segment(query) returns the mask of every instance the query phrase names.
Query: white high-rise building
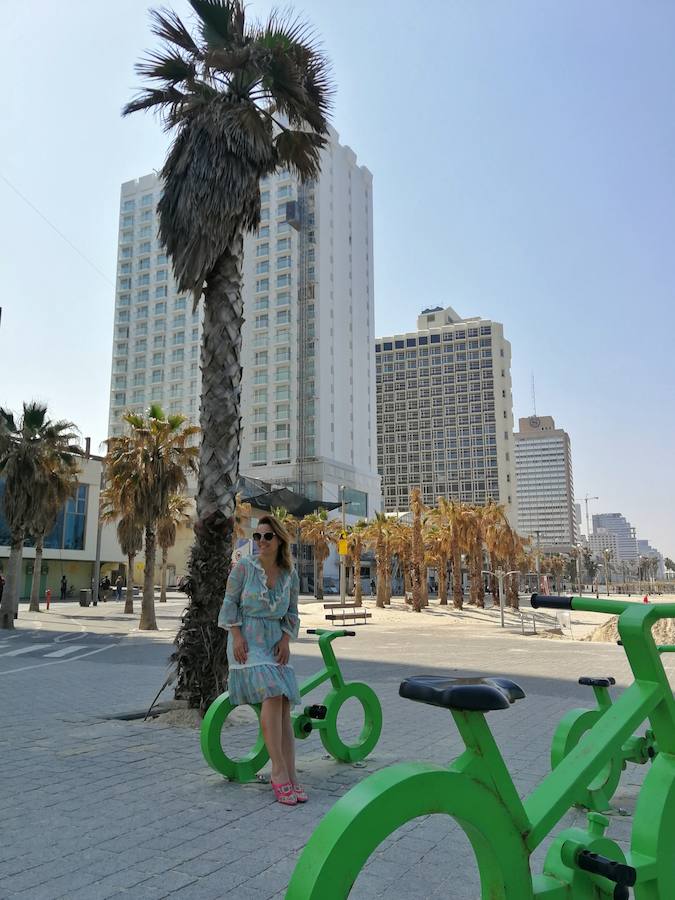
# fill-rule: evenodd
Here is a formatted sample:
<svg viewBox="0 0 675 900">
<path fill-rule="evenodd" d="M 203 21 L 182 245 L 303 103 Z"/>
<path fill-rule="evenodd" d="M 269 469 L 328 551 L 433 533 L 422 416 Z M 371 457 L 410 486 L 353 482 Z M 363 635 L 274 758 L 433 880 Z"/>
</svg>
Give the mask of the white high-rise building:
<svg viewBox="0 0 675 900">
<path fill-rule="evenodd" d="M 332 129 L 318 181 L 303 185 L 289 172 L 280 171 L 261 182 L 262 219 L 258 233 L 246 236 L 243 269 L 244 322 L 242 340 L 242 422 L 241 473 L 274 484 L 284 484 L 316 500 L 337 501 L 343 484 L 350 515 L 367 516 L 380 509 L 380 480 L 376 470 L 372 205 L 372 176 Z M 150 175 L 122 185 L 110 418 L 110 434 L 121 432 L 121 415 L 129 408 L 142 412 L 153 401 L 198 421 L 200 388 L 199 358 L 201 337 L 200 309 L 193 313 L 190 298 L 177 293 L 169 265 L 157 238 L 156 206 L 162 188 L 156 176 Z"/>
<path fill-rule="evenodd" d="M 509 341 L 505 340 L 501 324 L 479 318 L 462 319 L 451 307 L 424 310 L 417 320 L 417 331 L 378 338 L 375 346 L 377 382 L 378 466 L 383 479 L 385 511 L 408 510 L 410 488 L 419 486 L 424 504 L 432 505 L 440 497 L 483 505 L 490 499 L 503 504 L 511 524 L 516 525 L 516 501 L 512 439 L 513 423 Z"/>
<path fill-rule="evenodd" d="M 566 552 L 575 544 L 576 536 L 571 450 L 569 435 L 563 429 L 556 429 L 554 419 L 549 416 L 533 416 L 519 419 L 519 430 L 515 435 L 515 458 L 518 506 L 518 531 L 523 537 L 532 537 L 540 547 L 550 552 Z"/>
<path fill-rule="evenodd" d="M 621 513 L 606 513 L 602 514 L 593 514 L 592 518 L 593 534 L 596 535 L 602 531 L 611 532 L 616 536 L 617 560 L 636 561 L 638 557 L 638 550 L 636 534 L 636 530 L 626 518 Z"/>
</svg>

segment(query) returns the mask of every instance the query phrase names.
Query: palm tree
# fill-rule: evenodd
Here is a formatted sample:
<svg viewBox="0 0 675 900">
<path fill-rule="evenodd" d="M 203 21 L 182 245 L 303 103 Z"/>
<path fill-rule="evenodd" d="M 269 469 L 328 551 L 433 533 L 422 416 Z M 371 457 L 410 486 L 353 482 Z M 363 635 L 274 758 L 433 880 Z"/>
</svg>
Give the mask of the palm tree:
<svg viewBox="0 0 675 900">
<path fill-rule="evenodd" d="M 314 512 L 307 515 L 300 521 L 299 529 L 303 539 L 307 541 L 313 548 L 314 561 L 315 599 L 323 599 L 323 570 L 325 561 L 329 555 L 329 545 L 331 529 L 326 510 L 320 508 Z"/>
<path fill-rule="evenodd" d="M 63 506 L 75 493 L 78 483 L 77 477 L 80 471 L 76 457 L 70 453 L 52 447 L 45 459 L 42 473 L 34 487 L 38 500 L 33 519 L 29 525 L 28 530 L 35 542 L 35 561 L 31 588 L 30 611 L 39 611 L 39 597 L 44 541 L 45 536 L 51 531 Z"/>
<path fill-rule="evenodd" d="M 131 513 L 120 517 L 117 526 L 117 537 L 122 551 L 127 557 L 128 563 L 127 582 L 126 586 L 124 614 L 133 614 L 134 569 L 136 554 L 142 550 L 143 544 L 143 527 L 141 522 Z"/>
<path fill-rule="evenodd" d="M 444 528 L 449 532 L 450 540 L 450 555 L 452 562 L 453 590 L 453 606 L 457 609 L 463 609 L 462 570 L 461 557 L 466 545 L 468 514 L 466 505 L 458 502 L 448 500 L 444 498 L 438 498 L 439 520 Z"/>
<path fill-rule="evenodd" d="M 166 602 L 167 561 L 169 549 L 175 544 L 178 526 L 189 521 L 190 517 L 188 511 L 191 505 L 189 498 L 180 494 L 175 494 L 169 497 L 166 515 L 159 518 L 157 525 L 157 543 L 162 552 L 160 575 L 160 602 Z"/>
<path fill-rule="evenodd" d="M 10 532 L 10 553 L 6 582 L 0 606 L 0 628 L 13 630 L 20 589 L 19 585 L 23 545 L 28 529 L 37 527 L 42 505 L 50 494 L 38 488 L 44 484 L 50 468 L 58 460 L 81 455 L 81 448 L 77 445 L 73 424 L 65 421 L 53 421 L 48 418 L 46 405 L 35 402 L 23 403 L 23 415 L 17 423 L 11 411 L 0 408 L 0 477 L 4 478 L 3 510 Z"/>
<path fill-rule="evenodd" d="M 421 493 L 419 488 L 415 487 L 410 491 L 410 507 L 412 514 L 412 545 L 411 549 L 412 561 L 411 569 L 412 579 L 412 607 L 414 611 L 420 612 L 424 603 L 424 593 L 422 580 L 426 581 L 426 569 L 424 557 L 424 542 L 422 532 L 422 517 L 426 509 L 421 499 Z"/>
<path fill-rule="evenodd" d="M 157 630 L 154 604 L 154 580 L 158 523 L 168 515 L 170 497 L 187 488 L 187 472 L 196 469 L 197 448 L 189 445 L 189 440 L 200 431 L 196 426 L 186 425 L 186 416 L 172 415 L 166 417 L 161 407 L 152 404 L 146 417 L 128 412 L 122 419 L 130 426 L 130 433 L 108 439 L 105 469 L 110 491 L 118 497 L 118 507 L 125 515 L 130 514 L 143 525 L 145 541 L 145 562 L 143 595 L 139 628 L 143 630 Z"/>
<path fill-rule="evenodd" d="M 199 461 L 196 536 L 190 562 L 192 585 L 190 603 L 177 638 L 177 694 L 204 708 L 219 692 L 227 671 L 223 632 L 216 627 L 232 553 L 232 535 L 240 442 L 241 328 L 243 317 L 241 271 L 244 233 L 257 229 L 260 219 L 259 179 L 284 166 L 306 181 L 318 177 L 322 150 L 325 145 L 333 89 L 329 66 L 310 29 L 298 18 L 273 12 L 265 24 L 248 24 L 242 0 L 189 0 L 198 22 L 194 35 L 171 10 L 152 11 L 152 30 L 163 45 L 136 68 L 149 85 L 124 108 L 124 114 L 153 109 L 175 136 L 161 173 L 164 187 L 159 206 L 159 236 L 171 259 L 179 291 L 192 291 L 195 304 L 204 296 L 201 414 L 202 440 Z"/>
<path fill-rule="evenodd" d="M 438 571 L 438 587 L 439 605 L 448 605 L 448 565 L 450 549 L 450 533 L 438 524 L 437 507 L 430 512 L 427 520 L 425 542 L 429 549 L 429 556 Z"/>
<path fill-rule="evenodd" d="M 367 526 L 367 520 L 360 519 L 349 529 L 347 538 L 349 554 L 352 560 L 353 568 L 354 592 L 354 602 L 357 607 L 362 606 L 361 562 L 362 557 L 365 545 L 365 533 Z"/>
<path fill-rule="evenodd" d="M 375 513 L 374 519 L 370 521 L 363 531 L 365 544 L 374 548 L 376 561 L 377 581 L 376 606 L 382 609 L 389 598 L 387 594 L 388 579 L 387 574 L 391 567 L 391 550 L 390 546 L 391 524 L 385 513 Z"/>
<path fill-rule="evenodd" d="M 126 585 L 124 614 L 133 614 L 133 584 L 135 557 L 143 549 L 143 526 L 141 521 L 134 515 L 133 511 L 125 513 L 120 504 L 120 492 L 109 485 L 101 492 L 100 505 L 100 517 L 102 522 L 109 523 L 117 521 L 116 531 L 119 544 L 122 551 L 127 557 L 128 568 Z"/>
<path fill-rule="evenodd" d="M 284 507 L 272 507 L 272 513 L 278 521 L 282 523 L 284 527 L 291 537 L 296 537 L 299 529 L 300 521 Z"/>
</svg>

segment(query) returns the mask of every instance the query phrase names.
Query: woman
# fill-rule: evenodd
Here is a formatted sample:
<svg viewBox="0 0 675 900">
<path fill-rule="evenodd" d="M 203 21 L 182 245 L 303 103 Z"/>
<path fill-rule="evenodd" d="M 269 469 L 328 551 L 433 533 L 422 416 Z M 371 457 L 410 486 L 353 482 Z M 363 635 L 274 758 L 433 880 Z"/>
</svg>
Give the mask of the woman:
<svg viewBox="0 0 675 900">
<path fill-rule="evenodd" d="M 290 707 L 301 702 L 294 670 L 288 663 L 290 637 L 297 638 L 299 629 L 298 604 L 299 580 L 291 562 L 289 536 L 279 521 L 271 514 L 260 518 L 253 538 L 259 551 L 258 557 L 245 557 L 235 564 L 228 579 L 225 596 L 218 620 L 218 625 L 230 632 L 227 648 L 229 668 L 229 697 L 234 704 L 262 703 L 261 724 L 265 742 L 272 764 L 271 783 L 277 801 L 285 806 L 306 802 L 307 794 L 298 782 L 295 766 L 295 742 L 290 716 Z"/>
</svg>

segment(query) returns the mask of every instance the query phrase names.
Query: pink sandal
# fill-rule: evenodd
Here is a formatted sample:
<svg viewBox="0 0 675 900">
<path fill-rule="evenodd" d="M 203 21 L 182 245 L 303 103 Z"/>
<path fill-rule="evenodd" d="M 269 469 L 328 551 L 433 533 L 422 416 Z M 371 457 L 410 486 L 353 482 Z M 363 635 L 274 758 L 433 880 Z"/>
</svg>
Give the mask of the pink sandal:
<svg viewBox="0 0 675 900">
<path fill-rule="evenodd" d="M 304 788 L 300 784 L 293 783 L 293 789 L 296 797 L 297 803 L 304 803 L 308 801 L 308 796 Z"/>
<path fill-rule="evenodd" d="M 275 784 L 274 782 L 270 782 L 274 792 L 276 800 L 283 805 L 296 805 L 298 801 L 293 784 L 289 782 L 281 784 Z"/>
</svg>

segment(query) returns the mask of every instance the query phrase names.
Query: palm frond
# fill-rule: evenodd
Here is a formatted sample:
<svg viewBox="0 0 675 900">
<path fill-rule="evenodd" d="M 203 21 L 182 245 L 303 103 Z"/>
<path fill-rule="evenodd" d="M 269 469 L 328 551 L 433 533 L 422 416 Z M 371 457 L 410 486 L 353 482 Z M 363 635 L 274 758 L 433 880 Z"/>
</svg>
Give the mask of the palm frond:
<svg viewBox="0 0 675 900">
<path fill-rule="evenodd" d="M 138 75 L 145 78 L 164 81 L 169 85 L 174 85 L 183 82 L 189 82 L 196 77 L 196 67 L 194 62 L 184 57 L 179 50 L 166 49 L 163 51 L 151 52 L 140 62 L 135 65 L 135 70 Z"/>
<path fill-rule="evenodd" d="M 318 177 L 320 170 L 320 153 L 326 142 L 326 138 L 315 132 L 306 132 L 286 130 L 280 132 L 275 139 L 275 145 L 279 162 L 284 165 L 296 171 L 304 181 Z"/>
<path fill-rule="evenodd" d="M 243 4 L 238 0 L 189 0 L 191 6 L 196 13 L 200 20 L 200 28 L 204 40 L 209 47 L 229 48 L 242 45 L 244 39 L 245 23 L 245 14 Z"/>
<path fill-rule="evenodd" d="M 187 28 L 175 12 L 165 7 L 158 10 L 151 10 L 150 14 L 153 23 L 151 27 L 152 33 L 164 41 L 175 45 L 188 52 L 196 59 L 201 58 L 201 51 Z"/>
</svg>

